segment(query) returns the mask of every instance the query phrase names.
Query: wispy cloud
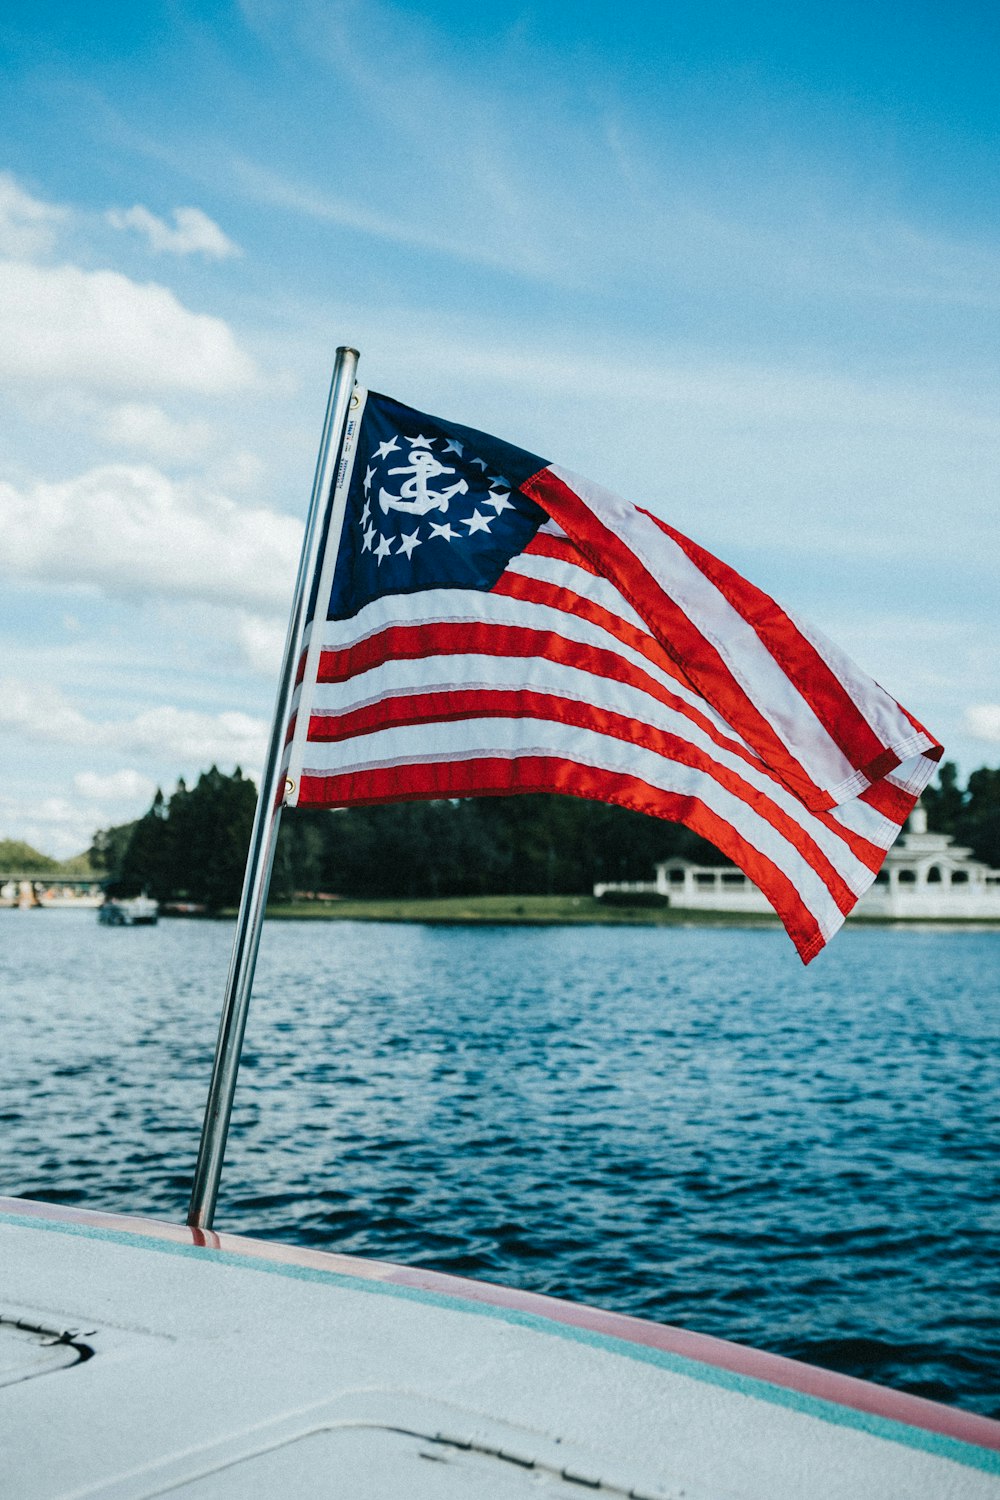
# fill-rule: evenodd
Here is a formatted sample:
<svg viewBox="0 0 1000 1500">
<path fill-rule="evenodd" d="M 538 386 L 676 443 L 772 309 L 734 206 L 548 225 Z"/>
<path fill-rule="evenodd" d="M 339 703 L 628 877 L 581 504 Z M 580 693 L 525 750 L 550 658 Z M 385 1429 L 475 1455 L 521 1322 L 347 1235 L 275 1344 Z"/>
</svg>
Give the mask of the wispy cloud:
<svg viewBox="0 0 1000 1500">
<path fill-rule="evenodd" d="M 287 628 L 283 619 L 268 618 L 241 610 L 235 617 L 235 630 L 237 640 L 245 660 L 252 671 L 271 682 L 276 682 Z"/>
<path fill-rule="evenodd" d="M 551 342 L 530 327 L 501 336 L 484 321 L 409 310 L 404 341 L 398 337 L 400 314 L 390 307 L 368 317 L 362 372 L 383 389 L 445 417 L 489 430 L 657 509 L 675 524 L 729 556 L 735 543 L 791 556 L 826 556 L 835 569 L 849 559 L 884 561 L 887 573 L 919 561 L 984 567 L 1000 448 L 1000 422 L 987 390 L 928 369 L 908 378 L 848 369 L 806 368 L 794 357 L 736 361 L 715 350 L 672 346 L 635 335 L 592 351 L 582 340 Z M 946 513 L 950 523 L 941 528 L 933 518 Z"/>
<path fill-rule="evenodd" d="M 993 309 L 1000 307 L 1000 257 L 994 244 L 907 219 L 890 182 L 880 183 L 874 166 L 866 186 L 850 193 L 833 164 L 820 169 L 811 136 L 796 150 L 783 138 L 779 169 L 771 157 L 736 144 L 738 167 L 724 168 L 691 140 L 693 120 L 680 115 L 676 139 L 630 98 L 625 75 L 587 76 L 584 92 L 569 92 L 536 48 L 518 46 L 513 34 L 497 35 L 488 68 L 485 50 L 472 60 L 455 46 L 445 27 L 399 6 L 379 4 L 246 4 L 243 15 L 286 62 L 297 53 L 312 82 L 324 75 L 354 126 L 348 150 L 339 150 L 318 123 L 315 159 L 324 163 L 323 187 L 310 182 L 300 167 L 261 166 L 244 153 L 232 160 L 234 182 L 264 203 L 365 235 L 563 288 L 622 289 L 647 302 L 692 293 L 725 299 L 762 291 L 784 303 L 790 295 L 871 307 L 879 303 Z"/>
<path fill-rule="evenodd" d="M 0 482 L 0 572 L 53 585 L 95 588 L 112 597 L 189 599 L 265 610 L 285 607 L 300 545 L 301 522 L 273 511 L 245 507 L 196 483 L 174 481 L 148 465 L 106 465 L 62 483 L 39 483 L 24 491 Z"/>
<path fill-rule="evenodd" d="M 73 778 L 74 793 L 91 802 L 110 803 L 118 807 L 144 805 L 151 801 L 155 791 L 155 784 L 150 778 L 131 768 L 126 768 L 107 774 L 102 774 L 86 771 L 75 774 Z"/>
<path fill-rule="evenodd" d="M 216 395 L 244 389 L 259 379 L 255 365 L 222 318 L 189 312 L 170 289 L 154 283 L 140 284 L 112 270 L 87 271 L 73 265 L 46 267 L 15 261 L 0 262 L 0 373 L 9 380 L 73 385 L 87 389 L 124 392 L 177 390 Z"/>
<path fill-rule="evenodd" d="M 192 778 L 212 762 L 227 770 L 239 765 L 250 775 L 258 777 L 268 729 L 264 720 L 239 712 L 204 712 L 163 704 L 127 716 L 98 718 L 61 692 L 36 681 L 0 678 L 0 741 L 6 740 L 5 756 L 13 746 L 23 758 L 26 745 L 31 748 L 18 777 L 8 777 L 0 789 L 0 828 L 9 837 L 22 838 L 43 852 L 62 858 L 87 848 L 96 829 L 139 817 L 149 807 L 156 785 L 171 788 L 179 774 Z M 67 754 L 71 764 L 85 766 L 62 778 L 53 770 Z"/>
<path fill-rule="evenodd" d="M 61 795 L 46 792 L 29 797 L 0 790 L 0 824 L 6 836 L 23 840 L 40 852 L 55 858 L 71 857 L 87 849 L 97 828 L 128 821 L 146 809 L 140 804 L 102 804 L 82 801 L 76 793 Z"/>
<path fill-rule="evenodd" d="M 183 256 L 199 254 L 211 259 L 221 260 L 241 255 L 242 251 L 209 216 L 196 207 L 180 207 L 173 211 L 173 227 L 143 206 L 136 205 L 127 210 L 109 210 L 106 216 L 112 227 L 121 230 L 135 230 L 145 237 L 153 251 Z"/>
<path fill-rule="evenodd" d="M 426 204 L 417 193 L 411 199 L 416 211 L 408 217 L 386 213 L 382 208 L 341 196 L 266 167 L 236 153 L 230 159 L 230 181 L 258 203 L 300 215 L 378 240 L 431 253 L 444 258 L 521 274 L 555 274 L 556 263 L 543 262 L 523 244 L 511 243 L 497 234 L 495 225 L 488 234 L 470 233 L 467 221 L 450 204 L 446 223 L 436 222 L 437 215 L 426 218 Z"/>
<path fill-rule="evenodd" d="M 255 767 L 262 759 L 268 725 L 263 721 L 238 711 L 207 713 L 165 705 L 149 708 L 127 719 L 101 721 L 85 713 L 57 689 L 17 679 L 0 679 L 0 731 L 14 734 L 33 743 L 76 746 L 87 751 L 113 751 L 120 755 L 145 757 L 187 765 L 206 765 L 209 761 Z M 87 784 L 93 788 L 99 784 L 96 778 Z"/>
<path fill-rule="evenodd" d="M 970 706 L 966 712 L 966 730 L 976 740 L 994 744 L 1000 744 L 1000 703 L 981 703 Z"/>
<path fill-rule="evenodd" d="M 127 402 L 111 406 L 103 411 L 99 419 L 103 435 L 111 445 L 141 451 L 145 456 L 167 462 L 180 460 L 191 463 L 201 460 L 217 440 L 216 430 L 211 423 L 200 419 L 178 420 L 171 417 L 158 406 L 145 403 Z"/>
<path fill-rule="evenodd" d="M 0 255 L 29 259 L 52 249 L 55 243 L 58 228 L 70 218 L 70 211 L 64 206 L 42 201 L 34 197 L 24 189 L 10 172 L 2 171 L 0 175 Z"/>
</svg>

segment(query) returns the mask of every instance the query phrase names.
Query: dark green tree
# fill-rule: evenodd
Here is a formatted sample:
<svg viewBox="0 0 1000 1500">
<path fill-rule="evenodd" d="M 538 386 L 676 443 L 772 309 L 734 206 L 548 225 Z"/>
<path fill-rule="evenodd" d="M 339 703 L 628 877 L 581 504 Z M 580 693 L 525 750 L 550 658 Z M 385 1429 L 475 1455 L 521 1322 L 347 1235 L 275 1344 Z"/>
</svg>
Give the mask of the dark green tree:
<svg viewBox="0 0 1000 1500">
<path fill-rule="evenodd" d="M 212 766 L 189 791 L 182 778 L 168 803 L 159 789 L 149 811 L 133 824 L 95 834 L 93 850 L 115 877 L 113 889 L 126 895 L 143 889 L 160 901 L 183 899 L 205 905 L 211 911 L 235 905 L 239 899 L 256 802 L 256 787 L 238 768 L 229 776 Z"/>
<path fill-rule="evenodd" d="M 136 822 L 133 821 L 97 831 L 94 835 L 88 854 L 92 868 L 110 881 L 118 880 Z"/>
<path fill-rule="evenodd" d="M 327 888 L 325 883 L 329 838 L 326 826 L 336 814 L 326 810 L 304 809 L 285 810 L 280 824 L 270 887 L 271 899 L 277 901 L 291 900 L 296 894 L 316 893 Z"/>
<path fill-rule="evenodd" d="M 964 790 L 959 785 L 957 767 L 951 762 L 944 762 L 940 769 L 937 785 L 928 787 L 922 795 L 922 801 L 927 810 L 929 827 L 936 831 L 952 834 L 960 845 L 970 848 L 975 856 L 994 868 L 1000 868 L 1000 770 L 983 767 L 971 772 Z"/>
<path fill-rule="evenodd" d="M 968 781 L 965 807 L 956 822 L 955 831 L 960 841 L 972 849 L 975 856 L 995 868 L 1000 868 L 1000 768 L 992 769 L 984 767 L 971 773 Z"/>
<path fill-rule="evenodd" d="M 628 809 L 572 797 L 537 794 L 504 798 L 482 798 L 353 808 L 337 811 L 296 810 L 284 813 L 275 864 L 274 895 L 280 899 L 294 891 L 321 889 L 337 894 L 362 897 L 497 894 L 585 894 L 597 880 L 651 879 L 655 862 L 677 854 L 705 863 L 722 862 L 720 853 L 684 828 Z"/>
<path fill-rule="evenodd" d="M 926 810 L 929 828 L 938 832 L 953 834 L 962 817 L 966 803 L 966 795 L 958 784 L 958 769 L 954 762 L 946 761 L 940 767 L 936 784 L 927 787 L 922 795 L 921 801 Z"/>
<path fill-rule="evenodd" d="M 256 787 L 237 767 L 230 777 L 213 765 L 190 790 L 182 783 L 170 801 L 167 818 L 173 890 L 173 895 L 205 905 L 212 912 L 239 902 L 256 802 Z"/>
<path fill-rule="evenodd" d="M 121 859 L 115 882 L 116 893 L 133 894 L 144 891 L 158 900 L 168 900 L 172 892 L 170 849 L 170 830 L 167 823 L 167 806 L 161 789 L 157 788 L 152 806 L 146 814 L 132 825 L 129 839 Z"/>
<path fill-rule="evenodd" d="M 650 880 L 656 863 L 676 855 L 707 864 L 725 862 L 715 848 L 681 826 L 622 807 L 567 796 L 535 795 L 403 803 L 335 810 L 293 809 L 283 814 L 272 877 L 272 898 L 281 902 L 306 891 L 375 898 L 493 894 L 587 894 L 599 880 Z M 238 770 L 228 777 L 212 766 L 190 790 L 182 780 L 168 803 L 159 795 L 143 820 L 95 835 L 95 851 L 126 875 L 131 885 L 159 897 L 202 903 L 212 910 L 234 906 L 239 899 L 256 798 L 254 785 Z M 975 796 L 960 793 L 963 812 L 955 821 L 955 834 L 977 849 L 992 849 L 997 841 L 997 773 L 974 773 Z M 123 856 L 114 854 L 124 832 L 128 836 Z M 942 777 L 945 790 L 956 786 L 949 772 Z"/>
</svg>

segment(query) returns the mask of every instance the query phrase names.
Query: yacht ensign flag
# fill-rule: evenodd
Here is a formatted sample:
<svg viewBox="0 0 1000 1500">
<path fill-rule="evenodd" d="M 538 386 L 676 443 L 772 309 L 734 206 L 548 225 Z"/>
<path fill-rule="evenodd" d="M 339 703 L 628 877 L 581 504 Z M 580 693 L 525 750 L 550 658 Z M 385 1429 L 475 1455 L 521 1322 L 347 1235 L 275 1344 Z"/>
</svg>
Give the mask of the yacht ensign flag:
<svg viewBox="0 0 1000 1500">
<path fill-rule="evenodd" d="M 652 514 L 513 445 L 358 389 L 354 397 L 310 610 L 288 745 L 289 804 L 321 806 L 544 791 L 596 798 L 682 823 L 722 849 L 766 894 L 806 963 L 822 948 L 872 881 L 943 750 L 934 738 L 840 650 L 718 559 Z"/>
</svg>

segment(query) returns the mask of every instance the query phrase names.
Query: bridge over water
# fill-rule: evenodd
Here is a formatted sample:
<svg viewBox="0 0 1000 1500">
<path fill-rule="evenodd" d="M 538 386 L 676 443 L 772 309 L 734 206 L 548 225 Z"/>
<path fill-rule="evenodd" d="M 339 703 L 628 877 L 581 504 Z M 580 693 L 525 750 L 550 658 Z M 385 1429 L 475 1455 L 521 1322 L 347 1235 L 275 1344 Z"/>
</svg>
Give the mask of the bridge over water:
<svg viewBox="0 0 1000 1500">
<path fill-rule="evenodd" d="M 10 869 L 0 871 L 0 907 L 30 907 L 54 905 L 94 905 L 96 899 L 104 895 L 101 880 L 99 876 L 66 875 L 50 872 L 45 873 L 29 870 Z"/>
</svg>

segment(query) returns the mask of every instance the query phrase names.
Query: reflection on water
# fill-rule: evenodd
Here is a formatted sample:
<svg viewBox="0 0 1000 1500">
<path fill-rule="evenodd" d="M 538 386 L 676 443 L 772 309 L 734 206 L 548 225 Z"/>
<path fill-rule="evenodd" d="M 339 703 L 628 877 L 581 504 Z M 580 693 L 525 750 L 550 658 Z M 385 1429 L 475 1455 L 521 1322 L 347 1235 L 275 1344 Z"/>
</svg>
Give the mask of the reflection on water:
<svg viewBox="0 0 1000 1500">
<path fill-rule="evenodd" d="M 217 1222 L 218 1227 L 493 1279 L 730 1337 L 998 1415 L 997 1255 L 998 932 L 848 930 L 805 972 L 780 932 L 664 929 L 485 928 L 272 922 L 265 930 Z M 229 925 L 175 920 L 149 929 L 101 929 L 90 912 L 0 912 L 4 1084 L 0 1105 L 0 1192 L 184 1218 L 231 940 Z"/>
</svg>

